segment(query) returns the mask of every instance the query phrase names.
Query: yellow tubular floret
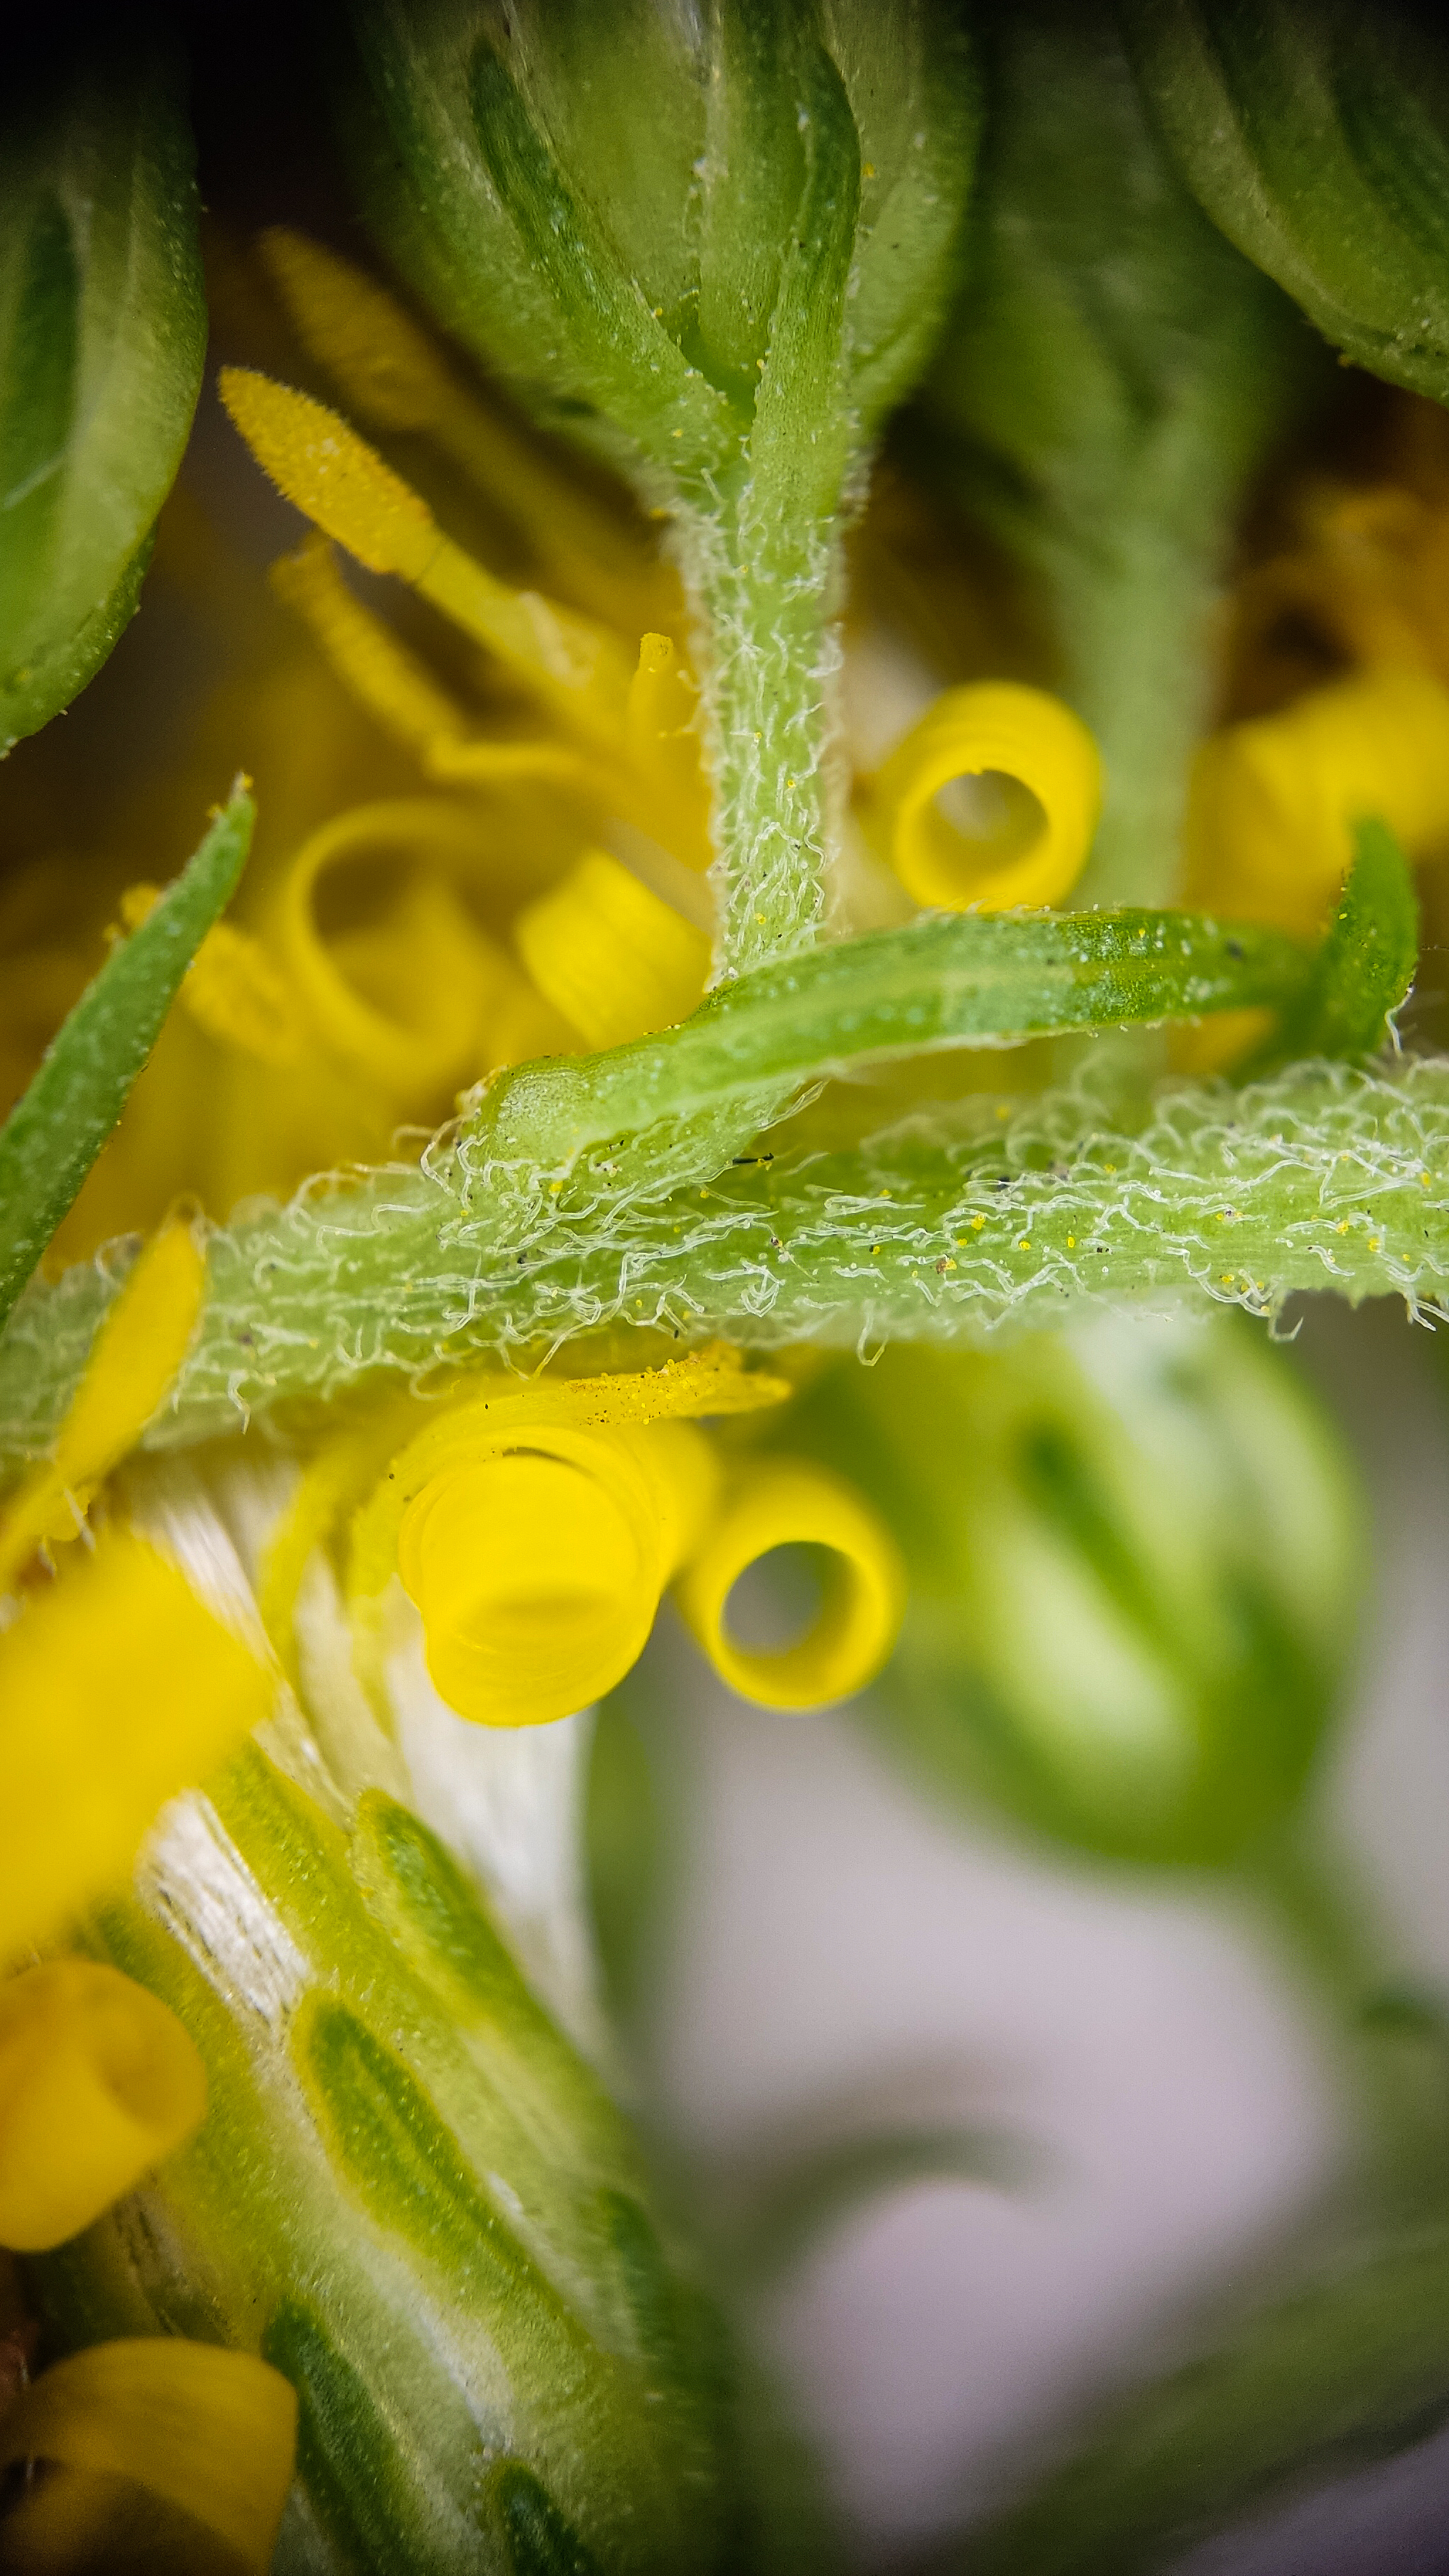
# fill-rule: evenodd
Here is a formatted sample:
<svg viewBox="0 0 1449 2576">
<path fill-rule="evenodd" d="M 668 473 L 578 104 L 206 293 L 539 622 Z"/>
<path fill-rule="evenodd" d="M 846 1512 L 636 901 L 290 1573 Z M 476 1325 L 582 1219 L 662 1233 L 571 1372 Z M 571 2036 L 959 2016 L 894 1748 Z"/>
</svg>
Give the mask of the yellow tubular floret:
<svg viewBox="0 0 1449 2576">
<path fill-rule="evenodd" d="M 545 1421 L 474 1437 L 467 1460 L 434 1473 L 410 1496 L 398 1533 L 398 1572 L 423 1621 L 428 1670 L 441 1696 L 462 1716 L 497 1727 L 549 1722 L 593 1703 L 625 1677 L 647 1641 L 664 1587 L 701 1527 L 716 1483 L 713 1455 L 703 1435 L 687 1422 L 668 1422 L 627 1430 L 599 1432 Z M 406 1460 L 397 1473 L 410 1482 Z"/>
<path fill-rule="evenodd" d="M 98 2344 L 44 2370 L 0 2423 L 0 2464 L 36 2458 L 66 2474 L 46 2479 L 21 2503 L 6 2533 L 18 2551 L 16 2564 L 64 2568 L 92 2540 L 90 2479 L 123 2477 L 216 2537 L 246 2576 L 267 2576 L 294 2467 L 298 2399 L 287 2379 L 255 2356 L 165 2336 Z"/>
<path fill-rule="evenodd" d="M 684 1018 L 702 999 L 710 961 L 708 938 L 606 851 L 587 850 L 558 885 L 523 909 L 514 923 L 515 942 L 533 983 L 593 1048 L 604 1048 Z"/>
<path fill-rule="evenodd" d="M 781 1380 L 743 1370 L 731 1352 L 708 1351 L 650 1372 L 500 1386 L 439 1411 L 393 1461 L 353 1523 L 347 1578 L 361 1677 L 380 1693 L 382 1601 L 395 1572 L 421 1614 L 428 1666 L 440 1694 L 464 1716 L 496 1726 L 548 1722 L 588 1704 L 622 1677 L 643 1648 L 665 1583 L 699 1540 L 717 1480 L 712 1451 L 686 1417 L 748 1411 L 780 1401 L 789 1390 Z M 285 1620 L 300 1577 L 303 1551 L 324 1538 L 330 1510 L 340 1515 L 366 1466 L 363 1434 L 352 1449 L 313 1469 L 274 1545 L 263 1593 Z"/>
<path fill-rule="evenodd" d="M 201 1309 L 205 1285 L 205 1254 L 188 1219 L 179 1215 L 168 1221 L 142 1251 L 102 1323 L 76 1394 L 61 1426 L 53 1458 L 34 1469 L 0 1516 L 0 1591 L 8 1587 L 40 1542 L 60 1542 L 78 1535 L 91 1489 L 125 1456 L 166 1396 L 187 1352 Z"/>
<path fill-rule="evenodd" d="M 202 1603 L 178 1568 L 129 1531 L 111 1528 L 0 1635 L 0 1959 L 53 1934 L 78 1908 L 122 1875 L 161 1802 L 214 1768 L 272 1707 L 272 1674 Z"/>
<path fill-rule="evenodd" d="M 157 1998 L 109 1965 L 69 1958 L 25 1971 L 0 1984 L 0 2244 L 19 2251 L 45 2251 L 81 2232 L 192 2133 L 205 2113 L 207 2089 L 204 2062 L 176 2015 Z"/>
<path fill-rule="evenodd" d="M 1278 714 L 1235 724 L 1205 744 L 1195 767 L 1187 818 L 1188 900 L 1307 933 L 1318 930 L 1333 907 L 1352 854 L 1352 826 L 1369 815 L 1386 821 L 1412 857 L 1449 845 L 1449 692 L 1425 670 L 1401 666 L 1365 670 L 1304 696 Z"/>
<path fill-rule="evenodd" d="M 1083 722 L 1059 700 L 1037 689 L 1010 683 L 982 683 L 952 689 L 939 698 L 887 758 L 864 799 L 867 826 L 908 891 L 920 903 L 947 910 L 1047 905 L 1060 901 L 1082 870 L 1095 830 L 1104 787 L 1096 743 Z"/>
<path fill-rule="evenodd" d="M 894 1542 L 876 1515 L 847 1482 L 812 1464 L 773 1458 L 746 1468 L 675 1588 L 675 1601 L 688 1627 L 719 1675 L 744 1696 L 773 1708 L 807 1708 L 842 1699 L 863 1688 L 881 1668 L 895 1643 L 905 1603 L 905 1573 Z M 777 1650 L 751 1648 L 737 1642 L 728 1629 L 729 1596 L 744 1573 L 773 1550 L 799 1544 L 826 1552 L 828 1562 L 818 1612 L 805 1635 Z"/>
<path fill-rule="evenodd" d="M 428 434 L 510 518 L 571 594 L 586 588 L 589 606 L 606 617 L 630 616 L 655 586 L 618 520 L 547 459 L 532 434 L 512 428 L 462 385 L 429 337 L 376 281 L 346 260 L 288 228 L 274 227 L 261 235 L 260 252 L 305 347 L 327 368 L 350 406 L 381 431 Z"/>
<path fill-rule="evenodd" d="M 486 874 L 486 838 L 477 814 L 439 799 L 412 799 L 357 808 L 332 820 L 308 840 L 287 873 L 276 910 L 275 935 L 281 963 L 312 1026 L 332 1055 L 402 1114 L 529 1048 L 529 1037 L 551 1034 L 515 964 L 472 918 L 447 880 Z M 377 922 L 326 938 L 318 924 L 319 893 L 331 870 L 388 862 L 389 908 Z"/>
<path fill-rule="evenodd" d="M 445 535 L 425 503 L 341 417 L 310 398 L 249 370 L 227 368 L 221 375 L 222 398 L 244 439 L 285 496 L 369 570 L 398 575 L 520 677 L 560 721 L 615 759 L 630 675 L 616 639 L 607 630 L 535 592 L 519 592 L 496 580 Z"/>
</svg>

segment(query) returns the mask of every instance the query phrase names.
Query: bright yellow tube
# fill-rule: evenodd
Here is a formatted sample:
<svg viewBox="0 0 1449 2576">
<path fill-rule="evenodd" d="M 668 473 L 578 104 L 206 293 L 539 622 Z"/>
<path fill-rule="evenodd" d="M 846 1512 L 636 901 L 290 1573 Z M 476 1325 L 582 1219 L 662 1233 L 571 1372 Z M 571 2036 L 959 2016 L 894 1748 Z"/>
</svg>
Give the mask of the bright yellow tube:
<svg viewBox="0 0 1449 2576">
<path fill-rule="evenodd" d="M 701 1528 L 717 1478 L 712 1453 L 702 1433 L 682 1421 L 602 1431 L 546 1421 L 499 1429 L 423 1484 L 406 1506 L 398 1537 L 398 1571 L 422 1617 L 429 1674 L 448 1705 L 479 1723 L 506 1726 L 550 1722 L 589 1705 L 622 1680 L 646 1644 L 664 1586 Z"/>
<path fill-rule="evenodd" d="M 992 682 L 945 691 L 896 747 L 879 771 L 865 800 L 866 825 L 910 894 L 921 904 L 951 911 L 1049 905 L 1062 899 L 1085 863 L 1097 822 L 1103 790 L 1102 766 L 1094 739 L 1079 717 L 1049 693 L 1014 683 Z"/>
<path fill-rule="evenodd" d="M 110 1965 L 69 1958 L 24 1971 L 0 1984 L 0 2244 L 19 2251 L 44 2251 L 77 2235 L 190 2135 L 205 2114 L 207 2086 L 202 2058 L 173 2011 Z"/>
<path fill-rule="evenodd" d="M 267 2576 L 295 2463 L 297 2395 L 283 2376 L 253 2355 L 165 2336 L 97 2344 L 45 2369 L 0 2422 L 0 2467 L 33 2457 L 75 2475 L 46 2480 L 22 2502 L 6 2533 L 17 2545 L 16 2564 L 62 2568 L 71 2562 L 65 2551 L 90 2538 L 85 2480 L 96 2475 L 126 2478 L 214 2534 L 248 2576 Z"/>
<path fill-rule="evenodd" d="M 702 999 L 711 954 L 706 937 L 610 854 L 594 848 L 585 852 L 560 883 L 521 911 L 513 927 L 516 946 L 534 984 L 593 1048 L 604 1048 L 682 1020 Z"/>
<path fill-rule="evenodd" d="M 840 1700 L 862 1689 L 876 1675 L 894 1646 L 905 1604 L 905 1574 L 895 1543 L 875 1514 L 847 1482 L 812 1464 L 776 1457 L 748 1467 L 675 1585 L 674 1598 L 686 1624 L 720 1677 L 745 1697 L 775 1708 L 809 1708 Z M 775 1549 L 803 1543 L 827 1552 L 831 1561 L 816 1618 L 805 1635 L 779 1650 L 752 1649 L 737 1642 L 727 1627 L 730 1596 L 741 1575 Z"/>
</svg>

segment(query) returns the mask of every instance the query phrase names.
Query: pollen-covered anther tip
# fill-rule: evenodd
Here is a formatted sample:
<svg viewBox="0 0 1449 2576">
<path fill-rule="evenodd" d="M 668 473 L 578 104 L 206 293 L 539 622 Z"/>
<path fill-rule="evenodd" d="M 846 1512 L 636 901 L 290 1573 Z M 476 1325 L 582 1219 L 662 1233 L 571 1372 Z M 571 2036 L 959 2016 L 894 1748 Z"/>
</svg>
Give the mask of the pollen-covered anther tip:
<svg viewBox="0 0 1449 2576">
<path fill-rule="evenodd" d="M 221 372 L 220 393 L 227 411 L 255 457 L 288 500 L 368 569 L 379 574 L 394 573 L 413 583 L 423 576 L 442 539 L 429 508 L 340 416 L 311 398 L 252 370 L 228 367 Z"/>
</svg>

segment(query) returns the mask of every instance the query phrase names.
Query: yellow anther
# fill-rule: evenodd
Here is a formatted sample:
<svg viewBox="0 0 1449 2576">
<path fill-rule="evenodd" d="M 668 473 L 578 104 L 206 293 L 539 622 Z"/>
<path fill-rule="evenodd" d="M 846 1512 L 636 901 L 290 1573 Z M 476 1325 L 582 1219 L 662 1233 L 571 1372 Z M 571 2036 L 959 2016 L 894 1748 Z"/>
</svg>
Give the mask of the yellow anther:
<svg viewBox="0 0 1449 2576">
<path fill-rule="evenodd" d="M 781 1379 L 742 1371 L 736 1354 L 705 1352 L 656 1371 L 501 1388 L 450 1407 L 399 1453 L 354 1525 L 348 1575 L 363 1678 L 377 1683 L 377 1608 L 395 1570 L 423 1616 L 428 1667 L 440 1692 L 461 1714 L 494 1726 L 547 1722 L 587 1705 L 626 1673 L 646 1641 L 664 1583 L 697 1541 L 715 1484 L 713 1454 L 685 1417 L 751 1410 L 780 1401 L 788 1390 Z"/>
<path fill-rule="evenodd" d="M 628 627 L 657 582 L 621 523 L 551 462 L 532 430 L 517 429 L 464 388 L 428 336 L 374 279 L 333 252 L 284 227 L 263 233 L 260 251 L 302 341 L 332 375 L 349 406 L 382 431 L 427 432 L 511 520 L 566 591 L 605 617 Z"/>
<path fill-rule="evenodd" d="M 629 674 L 615 638 L 606 630 L 532 591 L 519 592 L 496 580 L 442 532 L 425 503 L 342 418 L 314 400 L 249 370 L 229 368 L 221 372 L 221 393 L 234 423 L 281 491 L 328 535 L 372 571 L 397 574 L 525 680 L 537 696 L 570 728 L 615 758 Z"/>
<path fill-rule="evenodd" d="M 897 1636 L 905 1600 L 905 1573 L 891 1535 L 850 1485 L 817 1466 L 781 1458 L 761 1462 L 745 1470 L 721 1514 L 675 1586 L 675 1600 L 686 1623 L 719 1675 L 744 1696 L 771 1707 L 804 1709 L 844 1698 L 866 1686 L 886 1660 Z M 829 1560 L 817 1615 L 804 1636 L 774 1651 L 737 1643 L 727 1627 L 730 1597 L 742 1574 L 774 1550 L 804 1544 L 826 1552 Z"/>
<path fill-rule="evenodd" d="M 489 1025 L 527 998 L 517 968 L 467 913 L 446 878 L 480 876 L 486 865 L 486 828 L 475 814 L 439 799 L 413 799 L 356 808 L 327 824 L 306 843 L 287 874 L 276 913 L 275 938 L 287 976 L 312 1024 L 332 1053 L 404 1113 L 502 1060 L 489 1043 Z M 381 861 L 387 869 L 388 908 L 382 918 L 325 938 L 317 917 L 322 879 L 342 867 L 374 872 Z"/>
<path fill-rule="evenodd" d="M 1081 720 L 1059 700 L 1039 690 L 1011 683 L 979 683 L 951 690 L 941 696 L 889 755 L 866 798 L 866 822 L 910 894 L 922 903 L 949 910 L 1054 904 L 1070 889 L 1086 860 L 1100 809 L 1103 781 L 1097 744 Z"/>
<path fill-rule="evenodd" d="M 106 1315 L 57 1438 L 53 1458 L 34 1469 L 0 1515 L 0 1591 L 7 1589 L 40 1542 L 70 1539 L 78 1534 L 89 1494 L 129 1450 L 165 1398 L 183 1362 L 200 1313 L 205 1284 L 205 1255 L 188 1220 L 179 1216 L 168 1221 L 142 1250 Z"/>
<path fill-rule="evenodd" d="M 249 2576 L 267 2576 L 295 2463 L 297 2396 L 285 2377 L 251 2354 L 158 2335 L 94 2345 L 43 2370 L 0 2422 L 0 2467 L 35 2457 L 53 2470 L 22 2499 L 6 2528 L 17 2564 L 53 2569 L 101 2563 L 84 2545 L 100 2536 L 87 2528 L 93 2499 L 85 2483 L 96 2476 L 126 2479 L 220 2540 L 228 2562 Z M 157 2565 L 172 2563 L 164 2541 L 158 2537 Z M 203 2564 L 200 2549 L 179 2564 Z M 214 2547 L 204 2553 L 208 2568 L 218 2563 Z"/>
<path fill-rule="evenodd" d="M 710 948 L 705 936 L 607 852 L 587 851 L 558 885 L 519 913 L 514 925 L 515 943 L 535 985 L 592 1047 L 605 1047 L 684 1018 L 701 999 L 709 966 Z"/>
<path fill-rule="evenodd" d="M 0 2244 L 19 2251 L 44 2251 L 80 2233 L 195 2131 L 205 2113 L 207 2086 L 202 2057 L 172 2010 L 111 1966 L 80 1959 L 67 1959 L 27 1970 L 0 1983 Z"/>
<path fill-rule="evenodd" d="M 203 1605 L 179 1570 L 132 1533 L 112 1527 L 0 1635 L 0 1958 L 53 1935 L 76 1910 L 121 1876 L 160 1804 L 219 1763 L 270 1708 L 274 1689 L 269 1671 Z"/>
<path fill-rule="evenodd" d="M 1204 745 L 1194 772 L 1187 819 L 1188 900 L 1307 933 L 1317 930 L 1333 907 L 1352 853 L 1352 828 L 1364 816 L 1385 821 L 1411 856 L 1422 856 L 1449 840 L 1449 692 L 1423 669 L 1383 667 L 1355 674 L 1303 697 L 1279 714 L 1235 724 Z"/>
<path fill-rule="evenodd" d="M 422 579 L 444 538 L 426 504 L 339 415 L 307 396 L 249 369 L 230 367 L 220 372 L 221 397 L 239 432 L 283 495 L 375 574 L 396 574 L 415 585 Z"/>
</svg>

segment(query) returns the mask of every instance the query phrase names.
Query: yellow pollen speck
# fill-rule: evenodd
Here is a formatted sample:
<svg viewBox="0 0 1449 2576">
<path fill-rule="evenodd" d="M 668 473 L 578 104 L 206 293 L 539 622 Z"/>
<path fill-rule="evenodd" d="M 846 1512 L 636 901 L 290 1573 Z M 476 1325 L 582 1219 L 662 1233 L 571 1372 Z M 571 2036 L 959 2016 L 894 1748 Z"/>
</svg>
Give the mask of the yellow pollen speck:
<svg viewBox="0 0 1449 2576">
<path fill-rule="evenodd" d="M 1381 1238 L 1370 1238 L 1369 1247 L 1371 1252 L 1376 1253 L 1381 1249 Z"/>
<path fill-rule="evenodd" d="M 1223 1273 L 1221 1276 L 1221 1284 L 1228 1285 L 1232 1283 L 1233 1273 Z"/>
<path fill-rule="evenodd" d="M 1032 1248 L 1029 1237 L 1023 1237 L 1018 1240 L 1017 1248 L 1023 1250 L 1028 1250 Z"/>
<path fill-rule="evenodd" d="M 561 1180 L 554 1180 L 549 1184 L 550 1194 L 560 1194 L 563 1185 Z"/>
<path fill-rule="evenodd" d="M 1431 1187 L 1431 1179 L 1429 1174 L 1425 1173 L 1420 1175 L 1420 1184 L 1421 1188 L 1427 1189 Z"/>
<path fill-rule="evenodd" d="M 1069 1234 L 1066 1240 L 1066 1248 L 1071 1249 L 1076 1249 L 1076 1238 Z"/>
<path fill-rule="evenodd" d="M 1115 1175 L 1118 1167 L 1113 1163 L 1108 1162 L 1104 1166 L 1105 1172 L 1109 1175 Z"/>
<path fill-rule="evenodd" d="M 984 1215 L 978 1213 L 972 1220 L 972 1226 L 974 1231 L 980 1231 L 984 1226 L 986 1221 Z"/>
</svg>

